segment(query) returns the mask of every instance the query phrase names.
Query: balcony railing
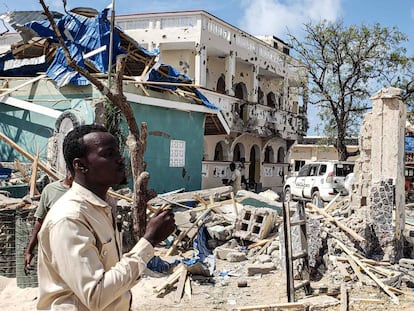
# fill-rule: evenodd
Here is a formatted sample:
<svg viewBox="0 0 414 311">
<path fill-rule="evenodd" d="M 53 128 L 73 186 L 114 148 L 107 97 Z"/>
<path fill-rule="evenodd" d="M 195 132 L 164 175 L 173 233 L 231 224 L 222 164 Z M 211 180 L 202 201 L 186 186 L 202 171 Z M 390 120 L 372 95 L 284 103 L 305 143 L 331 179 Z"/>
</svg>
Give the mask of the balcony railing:
<svg viewBox="0 0 414 311">
<path fill-rule="evenodd" d="M 213 104 L 222 109 L 222 114 L 227 122 L 231 130 L 237 132 L 255 132 L 269 137 L 269 133 L 273 133 L 285 139 L 296 139 L 300 136 L 304 135 L 304 123 L 305 115 L 277 109 L 239 99 L 209 90 L 203 89 L 202 92 Z"/>
</svg>

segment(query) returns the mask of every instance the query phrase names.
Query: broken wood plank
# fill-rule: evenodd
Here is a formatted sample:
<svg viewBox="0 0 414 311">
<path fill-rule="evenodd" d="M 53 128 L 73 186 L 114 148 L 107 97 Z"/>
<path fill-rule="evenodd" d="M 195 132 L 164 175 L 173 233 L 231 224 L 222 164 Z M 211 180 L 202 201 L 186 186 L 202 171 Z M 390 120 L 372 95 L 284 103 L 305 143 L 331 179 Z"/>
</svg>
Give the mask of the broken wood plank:
<svg viewBox="0 0 414 311">
<path fill-rule="evenodd" d="M 348 311 L 348 291 L 347 291 L 345 282 L 342 282 L 341 284 L 341 288 L 340 305 L 340 311 Z"/>
<path fill-rule="evenodd" d="M 175 303 L 179 303 L 180 302 L 183 295 L 185 283 L 187 278 L 187 270 L 185 269 L 184 268 L 181 272 L 178 282 L 177 289 L 175 293 L 175 300 L 174 298 Z"/>
<path fill-rule="evenodd" d="M 179 242 L 188 234 L 193 227 L 197 226 L 197 227 L 201 226 L 201 224 L 197 224 L 209 213 L 210 213 L 213 207 L 214 206 L 209 206 L 186 230 L 181 232 L 178 238 L 174 240 L 173 244 L 171 245 L 166 254 L 166 256 L 171 256 L 175 252 Z"/>
<path fill-rule="evenodd" d="M 177 282 L 181 275 L 183 270 L 186 270 L 185 266 L 181 264 L 167 279 L 166 282 L 159 286 L 154 289 L 155 292 L 159 294 L 160 294 L 161 291 L 173 285 Z"/>
<path fill-rule="evenodd" d="M 345 266 L 342 262 L 336 261 L 336 265 L 341 273 L 343 277 L 344 282 L 345 281 L 349 281 L 351 278 L 350 273 L 349 275 L 348 271 Z"/>
<path fill-rule="evenodd" d="M 388 262 L 383 262 L 377 261 L 370 259 L 364 258 L 362 259 L 360 258 L 361 261 L 368 264 L 375 266 L 390 266 L 392 265 Z M 343 261 L 347 262 L 348 260 L 348 258 L 338 256 L 335 258 L 339 261 Z"/>
<path fill-rule="evenodd" d="M 36 155 L 34 158 L 34 160 L 32 166 L 32 174 L 30 179 L 29 188 L 29 192 L 30 198 L 32 198 L 36 195 L 40 193 L 39 192 L 36 186 L 37 173 L 39 156 L 39 150 L 37 150 Z"/>
<path fill-rule="evenodd" d="M 346 232 L 350 235 L 356 240 L 360 242 L 364 242 L 366 240 L 365 239 L 353 230 L 340 222 L 330 215 L 324 210 L 318 207 L 311 203 L 307 203 L 306 206 L 307 207 L 312 211 L 314 211 L 323 216 L 329 221 L 331 222 L 341 229 Z"/>
<path fill-rule="evenodd" d="M 192 292 L 191 281 L 189 277 L 188 276 L 185 283 L 185 287 L 184 291 L 187 296 L 190 301 L 192 297 Z"/>
<path fill-rule="evenodd" d="M 327 212 L 332 208 L 336 206 L 336 201 L 339 197 L 342 194 L 338 193 L 324 208 L 325 211 Z"/>
<path fill-rule="evenodd" d="M 361 284 L 367 284 L 367 281 L 365 277 L 361 272 L 359 269 L 358 265 L 350 258 L 348 261 L 348 262 L 353 270 L 354 272 Z"/>
<path fill-rule="evenodd" d="M 364 270 L 367 275 L 371 277 L 371 279 L 375 281 L 383 290 L 386 293 L 391 297 L 391 301 L 396 304 L 398 305 L 399 303 L 398 297 L 390 290 L 390 286 L 389 286 L 385 284 L 379 279 L 370 271 L 366 268 L 364 263 L 354 255 L 353 255 L 352 251 L 347 248 L 342 242 L 335 238 L 335 241 L 340 248 L 348 254 L 350 258 Z"/>
<path fill-rule="evenodd" d="M 364 298 L 363 298 L 354 297 L 350 298 L 351 302 L 360 303 L 384 303 L 384 301 L 380 299 Z"/>
<path fill-rule="evenodd" d="M 304 308 L 307 306 L 306 305 L 302 303 L 292 302 L 287 302 L 285 303 L 279 303 L 267 305 L 263 305 L 249 306 L 237 308 L 236 310 L 241 311 L 264 310 L 271 310 L 281 308 L 289 309 L 292 308 Z"/>
<path fill-rule="evenodd" d="M 162 196 L 171 201 L 180 203 L 194 201 L 194 195 L 197 194 L 204 199 L 208 199 L 211 195 L 214 197 L 224 195 L 229 195 L 232 190 L 232 186 L 225 186 L 221 187 L 214 188 L 201 190 L 188 192 L 179 193 L 175 193 L 170 195 Z M 158 197 L 151 199 L 148 203 L 152 205 L 160 205 L 163 203 L 161 198 Z"/>
</svg>

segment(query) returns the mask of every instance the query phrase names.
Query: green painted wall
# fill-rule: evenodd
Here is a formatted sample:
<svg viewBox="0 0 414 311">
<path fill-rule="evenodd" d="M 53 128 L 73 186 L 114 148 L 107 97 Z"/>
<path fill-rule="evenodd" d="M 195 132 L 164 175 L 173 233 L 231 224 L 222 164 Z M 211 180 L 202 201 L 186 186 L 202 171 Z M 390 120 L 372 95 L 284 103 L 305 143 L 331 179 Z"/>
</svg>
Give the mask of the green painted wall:
<svg viewBox="0 0 414 311">
<path fill-rule="evenodd" d="M 149 188 L 155 189 L 159 194 L 182 188 L 191 191 L 201 189 L 201 176 L 203 149 L 204 123 L 204 114 L 196 112 L 186 112 L 173 109 L 168 109 L 152 106 L 140 105 L 134 104 L 133 109 L 139 127 L 142 122 L 147 122 L 148 129 L 147 146 L 144 158 L 147 164 L 147 170 L 150 174 L 150 181 Z M 185 155 L 185 167 L 169 167 L 170 155 L 170 144 L 171 140 L 182 140 L 186 142 Z"/>
<path fill-rule="evenodd" d="M 53 135 L 55 124 L 55 119 L 40 114 L 18 109 L 4 104 L 0 104 L 0 132 L 9 138 L 33 156 L 36 154 L 37 148 L 39 148 L 39 152 L 40 160 L 44 162 L 46 161 L 48 138 Z M 17 159 L 22 162 L 29 162 L 26 158 L 7 144 L 1 141 L 0 144 L 0 161 L 11 162 Z"/>
</svg>

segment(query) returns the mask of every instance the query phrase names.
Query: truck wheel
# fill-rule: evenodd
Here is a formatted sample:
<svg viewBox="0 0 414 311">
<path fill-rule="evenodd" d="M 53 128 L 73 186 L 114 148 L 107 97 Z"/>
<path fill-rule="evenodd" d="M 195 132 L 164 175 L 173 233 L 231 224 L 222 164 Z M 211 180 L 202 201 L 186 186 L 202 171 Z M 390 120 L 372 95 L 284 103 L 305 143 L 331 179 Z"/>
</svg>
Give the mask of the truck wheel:
<svg viewBox="0 0 414 311">
<path fill-rule="evenodd" d="M 286 202 L 287 203 L 292 201 L 292 197 L 290 188 L 288 186 L 286 189 L 285 187 L 284 194 L 284 202 Z"/>
<path fill-rule="evenodd" d="M 312 198 L 312 204 L 313 204 L 318 207 L 322 209 L 324 204 L 320 196 L 319 191 L 315 191 L 314 193 L 313 191 Z"/>
</svg>

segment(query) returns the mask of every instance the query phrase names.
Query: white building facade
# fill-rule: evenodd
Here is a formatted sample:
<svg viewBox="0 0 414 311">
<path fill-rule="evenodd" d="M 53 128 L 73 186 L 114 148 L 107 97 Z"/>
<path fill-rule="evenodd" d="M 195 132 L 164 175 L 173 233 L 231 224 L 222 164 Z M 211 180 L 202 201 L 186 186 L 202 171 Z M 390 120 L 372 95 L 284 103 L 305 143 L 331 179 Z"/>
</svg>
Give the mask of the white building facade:
<svg viewBox="0 0 414 311">
<path fill-rule="evenodd" d="M 295 141 L 300 140 L 305 134 L 307 129 L 306 114 L 306 97 L 307 77 L 306 70 L 300 67 L 298 61 L 289 55 L 290 46 L 275 37 L 254 37 L 204 11 L 183 11 L 179 12 L 121 15 L 116 17 L 116 24 L 139 43 L 150 50 L 157 48 L 160 52 L 160 61 L 173 66 L 181 72 L 191 77 L 202 92 L 212 103 L 221 108 L 221 115 L 227 124 L 226 131 L 211 130 L 215 126 L 210 126 L 209 122 L 215 122 L 214 118 L 206 123 L 205 127 L 202 188 L 221 187 L 223 179 L 230 177 L 229 162 L 239 162 L 243 157 L 246 162 L 245 176 L 251 188 L 257 190 L 268 188 L 281 191 L 288 164 L 288 151 Z"/>
</svg>

